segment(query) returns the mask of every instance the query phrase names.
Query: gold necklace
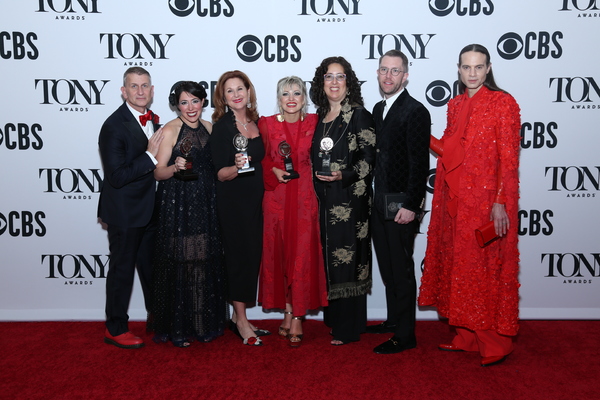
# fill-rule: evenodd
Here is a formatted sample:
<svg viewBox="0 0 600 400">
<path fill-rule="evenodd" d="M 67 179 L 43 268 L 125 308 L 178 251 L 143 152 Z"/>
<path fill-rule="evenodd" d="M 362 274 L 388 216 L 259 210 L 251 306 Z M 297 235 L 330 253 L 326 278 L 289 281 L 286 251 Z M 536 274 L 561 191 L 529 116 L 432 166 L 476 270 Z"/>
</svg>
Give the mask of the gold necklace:
<svg viewBox="0 0 600 400">
<path fill-rule="evenodd" d="M 327 137 L 329 136 L 329 132 L 333 126 L 335 122 L 339 116 L 339 114 L 329 123 L 327 123 L 323 122 L 323 137 Z M 326 129 L 327 124 L 330 124 L 328 128 Z"/>
</svg>

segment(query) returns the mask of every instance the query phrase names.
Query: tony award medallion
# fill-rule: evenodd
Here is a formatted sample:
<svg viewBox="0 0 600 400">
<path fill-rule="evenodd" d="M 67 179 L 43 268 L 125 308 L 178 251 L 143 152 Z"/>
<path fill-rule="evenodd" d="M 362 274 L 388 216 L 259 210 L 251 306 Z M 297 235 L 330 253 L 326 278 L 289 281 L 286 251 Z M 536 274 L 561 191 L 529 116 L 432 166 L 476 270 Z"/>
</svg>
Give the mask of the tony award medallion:
<svg viewBox="0 0 600 400">
<path fill-rule="evenodd" d="M 284 164 L 285 171 L 291 174 L 283 176 L 283 179 L 294 179 L 299 178 L 299 173 L 294 170 L 292 160 L 290 156 L 292 152 L 291 146 L 285 140 L 280 143 L 278 147 L 280 156 L 282 156 Z"/>
<path fill-rule="evenodd" d="M 180 143 L 179 147 L 181 152 L 183 156 L 186 160 L 186 170 L 180 170 L 174 173 L 175 178 L 183 181 L 187 181 L 198 180 L 198 173 L 193 172 L 192 168 L 193 164 L 193 158 L 189 156 L 193 146 L 191 139 L 189 137 L 185 137 Z"/>
<path fill-rule="evenodd" d="M 255 170 L 255 168 L 250 166 L 248 159 L 248 155 L 246 150 L 248 146 L 248 138 L 239 133 L 234 136 L 233 140 L 233 144 L 236 149 L 238 153 L 242 153 L 242 154 L 246 159 L 246 161 L 242 168 L 238 170 L 238 173 L 242 173 L 251 172 Z"/>
<path fill-rule="evenodd" d="M 330 152 L 334 146 L 334 142 L 330 137 L 326 136 L 321 139 L 320 144 L 320 150 L 319 155 L 322 160 L 322 167 L 320 171 L 316 171 L 318 175 L 331 176 L 331 166 L 330 168 L 331 160 L 331 156 Z"/>
</svg>

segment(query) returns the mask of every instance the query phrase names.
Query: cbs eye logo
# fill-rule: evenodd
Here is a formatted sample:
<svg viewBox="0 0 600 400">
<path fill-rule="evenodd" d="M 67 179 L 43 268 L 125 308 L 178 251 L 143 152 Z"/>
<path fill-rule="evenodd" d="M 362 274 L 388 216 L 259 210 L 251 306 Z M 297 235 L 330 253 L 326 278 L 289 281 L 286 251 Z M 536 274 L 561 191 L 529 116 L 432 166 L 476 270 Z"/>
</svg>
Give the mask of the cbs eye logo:
<svg viewBox="0 0 600 400">
<path fill-rule="evenodd" d="M 456 14 L 460 16 L 475 16 L 481 13 L 488 16 L 492 14 L 494 10 L 494 6 L 491 0 L 428 0 L 430 10 L 433 14 L 439 17 L 443 17 L 449 15 L 456 8 Z"/>
<path fill-rule="evenodd" d="M 246 35 L 239 39 L 236 48 L 238 56 L 245 62 L 254 62 L 258 60 L 262 57 L 266 62 L 285 62 L 289 60 L 293 62 L 297 62 L 301 60 L 301 52 L 298 45 L 301 41 L 300 37 L 296 35 L 289 37 L 282 35 L 268 35 L 262 40 L 253 35 Z"/>
<path fill-rule="evenodd" d="M 222 15 L 226 17 L 231 17 L 234 13 L 234 7 L 230 0 L 215 0 L 205 1 L 205 4 L 209 2 L 208 7 L 202 7 L 202 0 L 169 0 L 168 2 L 170 10 L 175 16 L 182 17 L 186 17 L 196 10 L 196 14 L 201 17 L 218 17 Z"/>
<path fill-rule="evenodd" d="M 563 51 L 559 41 L 563 36 L 562 32 L 558 31 L 553 33 L 541 31 L 542 32 L 529 32 L 524 35 L 524 39 L 518 34 L 514 32 L 508 32 L 500 37 L 497 44 L 497 49 L 498 53 L 503 59 L 510 60 L 516 59 L 522 54 L 528 59 L 545 59 L 549 57 L 556 59 L 560 58 Z"/>
<path fill-rule="evenodd" d="M 453 88 L 447 82 L 440 80 L 436 80 L 431 83 L 427 86 L 425 94 L 427 99 L 428 103 L 435 107 L 441 107 L 448 103 L 448 101 L 458 93 L 458 81 L 455 81 Z"/>
</svg>

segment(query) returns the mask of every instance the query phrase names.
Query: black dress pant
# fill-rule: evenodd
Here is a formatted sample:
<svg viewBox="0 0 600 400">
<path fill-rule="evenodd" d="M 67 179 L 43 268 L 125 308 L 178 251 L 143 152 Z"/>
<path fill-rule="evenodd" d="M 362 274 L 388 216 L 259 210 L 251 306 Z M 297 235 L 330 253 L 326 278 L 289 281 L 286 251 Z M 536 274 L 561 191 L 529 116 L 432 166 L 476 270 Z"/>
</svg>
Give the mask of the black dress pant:
<svg viewBox="0 0 600 400">
<path fill-rule="evenodd" d="M 109 268 L 106 280 L 106 326 L 112 336 L 116 336 L 128 331 L 128 310 L 133 284 L 136 267 L 143 292 L 146 309 L 150 310 L 151 292 L 150 288 L 151 282 L 153 250 L 156 225 L 152 221 L 147 227 L 127 228 L 111 225 L 107 226 L 110 254 Z"/>
<path fill-rule="evenodd" d="M 418 231 L 419 223 L 416 217 L 410 224 L 399 224 L 393 221 L 386 221 L 381 213 L 374 210 L 371 219 L 371 228 L 373 242 L 381 276 L 385 287 L 387 311 L 387 324 L 396 326 L 394 338 L 402 342 L 415 342 L 414 332 L 416 313 L 416 284 L 413 255 L 415 237 Z"/>
<path fill-rule="evenodd" d="M 324 320 L 325 324 L 333 329 L 331 331 L 333 339 L 342 341 L 346 343 L 360 340 L 360 334 L 365 332 L 367 319 L 366 294 L 358 296 L 329 300 L 329 304 L 324 311 Z"/>
</svg>

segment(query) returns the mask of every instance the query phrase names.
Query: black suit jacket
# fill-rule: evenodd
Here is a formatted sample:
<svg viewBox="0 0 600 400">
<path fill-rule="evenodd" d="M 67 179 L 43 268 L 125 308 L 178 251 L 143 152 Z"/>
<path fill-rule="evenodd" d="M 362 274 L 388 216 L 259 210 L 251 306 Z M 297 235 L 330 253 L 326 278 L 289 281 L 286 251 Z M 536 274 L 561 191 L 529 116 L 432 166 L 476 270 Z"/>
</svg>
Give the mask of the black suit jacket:
<svg viewBox="0 0 600 400">
<path fill-rule="evenodd" d="M 145 226 L 150 222 L 153 212 L 155 197 L 156 182 L 153 173 L 155 166 L 152 160 L 146 153 L 148 142 L 146 135 L 124 102 L 104 123 L 101 129 L 99 137 L 99 147 L 104 173 L 104 178 L 99 201 L 98 215 L 105 223 L 128 228 Z M 155 124 L 153 128 L 158 129 L 159 125 Z"/>
<path fill-rule="evenodd" d="M 411 211 L 420 212 L 426 189 L 426 183 L 429 172 L 429 146 L 431 127 L 431 119 L 428 110 L 419 102 L 410 96 L 406 88 L 390 107 L 384 121 L 383 117 L 383 102 L 377 103 L 372 111 L 375 124 L 376 144 L 376 164 L 374 173 L 375 185 L 375 209 L 384 215 L 384 193 L 392 193 L 405 192 L 407 197 L 403 207 Z"/>
</svg>

